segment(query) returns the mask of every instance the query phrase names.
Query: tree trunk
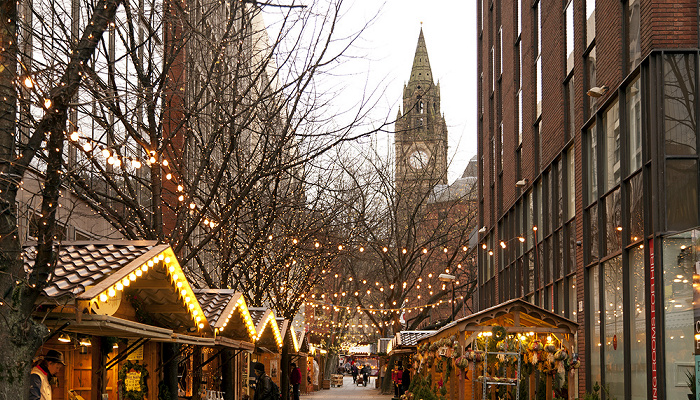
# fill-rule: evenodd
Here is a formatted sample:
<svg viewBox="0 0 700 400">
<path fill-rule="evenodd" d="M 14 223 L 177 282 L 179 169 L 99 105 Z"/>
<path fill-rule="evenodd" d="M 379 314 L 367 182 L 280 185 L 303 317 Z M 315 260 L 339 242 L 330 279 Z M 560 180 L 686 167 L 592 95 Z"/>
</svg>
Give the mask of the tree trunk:
<svg viewBox="0 0 700 400">
<path fill-rule="evenodd" d="M 281 355 L 280 376 L 280 386 L 281 396 L 282 400 L 288 400 L 290 392 L 290 384 L 289 373 L 290 365 L 289 345 L 287 341 L 284 341 Z M 289 332 L 289 334 L 294 334 L 293 332 Z"/>
</svg>

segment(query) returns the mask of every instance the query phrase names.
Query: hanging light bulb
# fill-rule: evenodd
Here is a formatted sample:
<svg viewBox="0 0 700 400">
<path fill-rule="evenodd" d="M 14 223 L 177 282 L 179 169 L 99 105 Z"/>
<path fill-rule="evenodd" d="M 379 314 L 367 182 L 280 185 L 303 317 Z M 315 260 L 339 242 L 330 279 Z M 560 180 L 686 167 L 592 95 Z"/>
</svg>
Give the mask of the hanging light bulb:
<svg viewBox="0 0 700 400">
<path fill-rule="evenodd" d="M 33 88 L 33 82 L 30 76 L 25 77 L 25 78 L 23 82 L 24 86 L 29 89 Z"/>
<path fill-rule="evenodd" d="M 92 151 L 92 144 L 89 142 L 85 142 L 82 147 L 85 152 L 89 152 Z"/>
<path fill-rule="evenodd" d="M 59 342 L 66 343 L 70 343 L 71 341 L 71 339 L 69 335 L 65 333 L 63 333 L 59 336 L 58 340 Z"/>
<path fill-rule="evenodd" d="M 47 109 L 51 108 L 52 104 L 52 103 L 51 99 L 48 99 L 48 98 L 44 100 L 44 107 Z"/>
<path fill-rule="evenodd" d="M 132 166 L 136 169 L 140 169 L 142 165 L 142 164 L 139 159 L 135 159 L 134 161 L 133 159 Z"/>
<path fill-rule="evenodd" d="M 169 164 L 167 159 L 164 159 L 162 163 L 163 166 L 167 167 Z"/>
<path fill-rule="evenodd" d="M 101 153 L 102 153 L 103 157 L 108 158 L 112 155 L 111 154 L 109 150 L 110 149 L 104 148 L 106 149 L 103 149 Z"/>
<path fill-rule="evenodd" d="M 74 141 L 78 141 L 80 138 L 79 132 L 77 131 L 73 131 L 70 136 L 70 140 Z"/>
</svg>

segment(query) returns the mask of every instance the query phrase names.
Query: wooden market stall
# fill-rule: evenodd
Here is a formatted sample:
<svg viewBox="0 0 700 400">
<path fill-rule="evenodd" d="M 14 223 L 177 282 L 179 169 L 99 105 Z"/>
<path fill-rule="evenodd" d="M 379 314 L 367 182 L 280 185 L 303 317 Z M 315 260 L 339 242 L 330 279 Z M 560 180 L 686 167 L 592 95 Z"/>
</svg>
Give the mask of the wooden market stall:
<svg viewBox="0 0 700 400">
<path fill-rule="evenodd" d="M 576 323 L 519 299 L 515 299 L 448 324 L 430 336 L 420 339 L 414 365 L 419 372 L 416 384 L 421 383 L 423 388 L 427 382 L 437 385 L 439 394 L 453 400 L 486 399 L 503 398 L 508 392 L 512 399 L 534 399 L 537 391 L 544 392 L 547 400 L 557 397 L 572 399 L 576 398 L 576 390 L 567 390 L 576 387 L 575 371 L 580 364 L 576 351 L 575 337 L 578 327 Z M 417 386 L 414 391 L 421 390 Z"/>
<path fill-rule="evenodd" d="M 255 349 L 252 357 L 252 361 L 261 362 L 265 367 L 265 371 L 279 387 L 281 384 L 280 374 L 281 368 L 281 352 L 283 344 L 283 337 L 273 311 L 271 309 L 260 307 L 250 307 L 249 310 L 253 323 L 256 328 L 256 336 Z"/>
<path fill-rule="evenodd" d="M 257 334 L 256 329 L 242 294 L 229 289 L 202 289 L 193 291 L 210 325 L 214 330 L 215 336 L 213 345 L 194 352 L 196 356 L 188 360 L 187 374 L 182 374 L 181 385 L 188 395 L 202 390 L 208 398 L 222 398 L 226 400 L 238 400 L 251 395 L 249 385 L 249 372 L 250 356 L 254 349 Z"/>
<path fill-rule="evenodd" d="M 158 398 L 161 382 L 165 382 L 166 387 L 177 387 L 163 371 L 174 368 L 174 363 L 166 356 L 172 352 L 171 345 L 188 335 L 199 340 L 211 330 L 170 246 L 148 241 L 111 241 L 107 242 L 63 242 L 58 250 L 56 266 L 51 281 L 38 302 L 35 317 L 58 333 L 50 338 L 37 355 L 45 354 L 48 349 L 64 351 L 66 365 L 53 391 L 55 399 L 68 399 L 70 390 L 86 399 L 97 400 L 122 398 L 125 392 L 137 397 Z M 24 248 L 25 267 L 29 270 L 33 267 L 37 249 L 30 245 Z"/>
</svg>

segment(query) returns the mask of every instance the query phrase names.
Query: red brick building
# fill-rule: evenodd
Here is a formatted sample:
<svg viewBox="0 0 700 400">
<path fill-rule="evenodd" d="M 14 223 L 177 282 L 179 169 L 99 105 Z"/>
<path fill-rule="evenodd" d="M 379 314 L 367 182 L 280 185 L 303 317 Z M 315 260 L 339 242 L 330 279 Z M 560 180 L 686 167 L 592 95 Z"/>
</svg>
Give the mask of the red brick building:
<svg viewBox="0 0 700 400">
<path fill-rule="evenodd" d="M 685 1 L 626 0 L 513 1 L 479 0 L 476 7 L 478 44 L 479 270 L 478 310 L 515 298 L 521 298 L 579 323 L 577 349 L 582 361 L 577 388 L 569 388 L 582 395 L 597 382 L 610 388 L 609 399 L 686 398 L 685 372 L 694 376 L 695 316 L 700 314 L 692 285 L 698 259 L 698 139 L 697 124 L 698 2 Z"/>
</svg>

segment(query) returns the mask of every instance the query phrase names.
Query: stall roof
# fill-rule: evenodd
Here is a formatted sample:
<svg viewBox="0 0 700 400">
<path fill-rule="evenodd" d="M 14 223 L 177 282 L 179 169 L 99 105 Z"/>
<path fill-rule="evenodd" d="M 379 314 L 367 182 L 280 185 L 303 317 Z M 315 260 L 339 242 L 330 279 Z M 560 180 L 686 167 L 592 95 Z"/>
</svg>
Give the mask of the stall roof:
<svg viewBox="0 0 700 400">
<path fill-rule="evenodd" d="M 290 352 L 295 353 L 299 352 L 299 343 L 297 339 L 297 335 L 292 328 L 292 323 L 288 320 L 281 317 L 277 317 L 276 321 L 280 329 L 281 334 L 284 341 L 288 341 L 291 346 L 290 348 Z"/>
<path fill-rule="evenodd" d="M 387 351 L 390 355 L 407 349 L 411 351 L 414 348 L 418 346 L 418 342 L 422 339 L 433 335 L 437 331 L 431 330 L 426 331 L 401 331 L 396 333 L 387 346 Z"/>
<path fill-rule="evenodd" d="M 155 325 L 176 330 L 205 329 L 208 324 L 189 284 L 171 248 L 167 245 L 151 241 L 122 241 L 115 240 L 100 242 L 63 242 L 57 246 L 57 263 L 51 281 L 44 291 L 43 304 L 60 305 L 76 305 L 80 313 L 85 310 L 95 314 L 114 315 L 122 301 L 130 301 L 138 307 L 137 314 L 144 316 Z M 26 272 L 31 271 L 34 265 L 37 246 L 29 244 L 23 248 Z"/>
<path fill-rule="evenodd" d="M 456 327 L 459 331 L 476 332 L 490 330 L 493 324 L 498 324 L 504 326 L 511 332 L 545 332 L 571 334 L 575 333 L 579 327 L 577 323 L 520 299 L 514 299 L 486 309 L 453 322 L 436 331 L 435 335 Z"/>
<path fill-rule="evenodd" d="M 269 309 L 260 307 L 250 307 L 249 310 L 251 316 L 256 325 L 256 330 L 257 334 L 256 339 L 257 344 L 262 347 L 274 347 L 281 348 L 283 344 L 283 338 L 278 325 L 273 311 Z"/>
<path fill-rule="evenodd" d="M 194 293 L 210 325 L 216 330 L 219 335 L 224 335 L 236 340 L 241 340 L 254 342 L 257 335 L 256 327 L 242 294 L 230 289 L 196 289 Z"/>
</svg>

